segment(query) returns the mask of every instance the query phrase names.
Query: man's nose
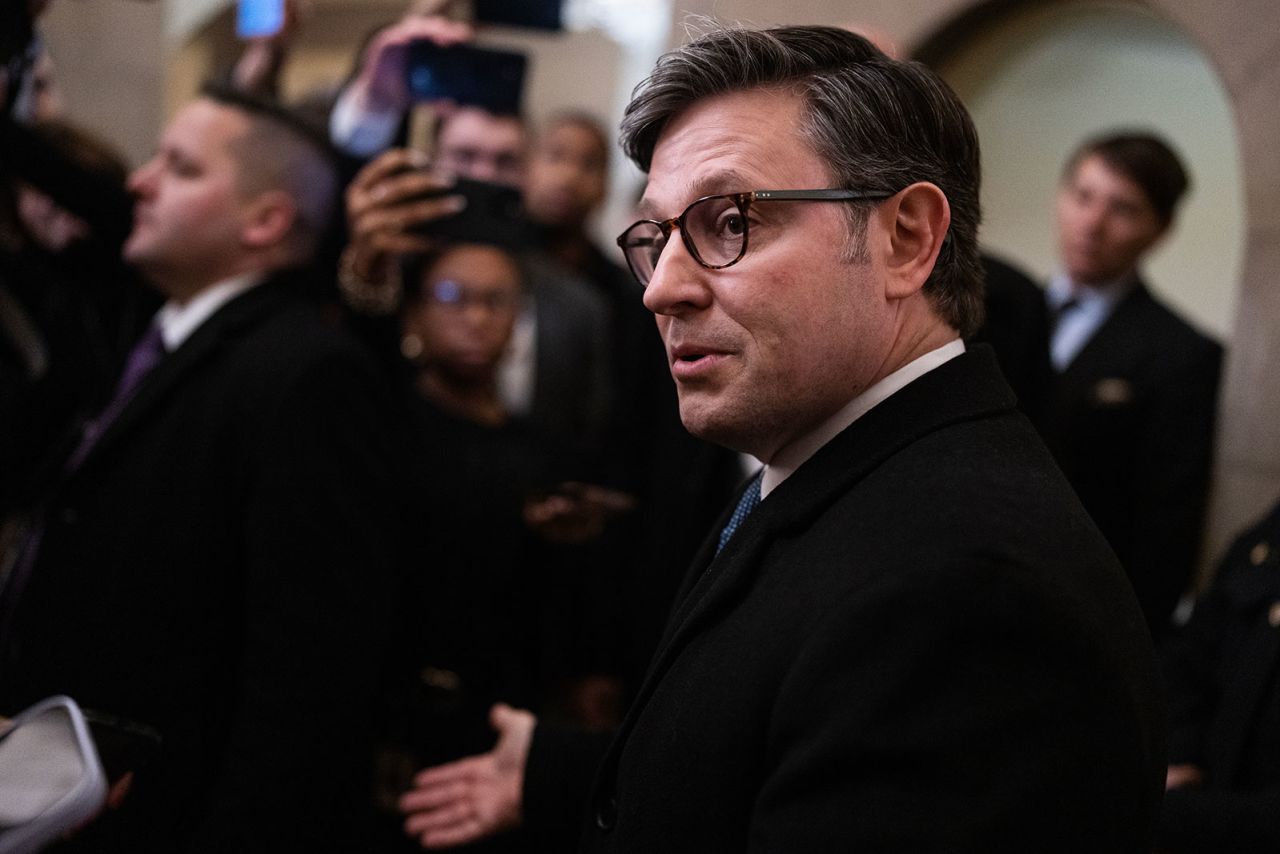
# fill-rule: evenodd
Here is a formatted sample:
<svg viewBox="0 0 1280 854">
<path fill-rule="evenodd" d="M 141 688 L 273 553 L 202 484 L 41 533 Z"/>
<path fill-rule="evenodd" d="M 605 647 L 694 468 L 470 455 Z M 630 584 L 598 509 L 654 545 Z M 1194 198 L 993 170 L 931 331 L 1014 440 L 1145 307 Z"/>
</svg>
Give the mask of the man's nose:
<svg viewBox="0 0 1280 854">
<path fill-rule="evenodd" d="M 473 180 L 495 183 L 499 173 L 498 166 L 491 160 L 483 158 L 478 158 L 471 163 L 466 175 L 469 178 Z"/>
<path fill-rule="evenodd" d="M 1091 205 L 1083 206 L 1080 215 L 1081 226 L 1085 229 L 1087 233 L 1093 234 L 1102 230 L 1105 225 L 1107 214 L 1106 208 L 1101 205 Z"/>
<path fill-rule="evenodd" d="M 649 282 L 644 291 L 643 304 L 652 312 L 659 315 L 678 315 L 710 306 L 712 296 L 707 277 L 715 272 L 702 267 L 691 255 L 677 231 L 673 230 L 662 251 Z"/>
<path fill-rule="evenodd" d="M 464 304 L 462 314 L 464 322 L 472 329 L 480 328 L 489 324 L 499 311 L 481 299 L 471 299 Z"/>
<path fill-rule="evenodd" d="M 127 188 L 133 195 L 142 195 L 152 187 L 157 161 L 153 159 L 146 162 L 133 171 L 130 175 L 127 182 Z"/>
</svg>

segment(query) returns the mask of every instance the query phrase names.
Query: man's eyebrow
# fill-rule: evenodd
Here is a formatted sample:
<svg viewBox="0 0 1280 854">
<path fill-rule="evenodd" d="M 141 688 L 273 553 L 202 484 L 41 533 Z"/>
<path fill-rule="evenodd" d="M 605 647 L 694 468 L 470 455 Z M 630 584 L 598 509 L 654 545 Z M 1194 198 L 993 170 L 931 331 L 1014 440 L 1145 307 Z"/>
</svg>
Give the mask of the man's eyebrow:
<svg viewBox="0 0 1280 854">
<path fill-rule="evenodd" d="M 682 194 L 684 201 L 681 209 L 697 199 L 707 196 L 731 193 L 747 192 L 759 188 L 752 184 L 753 179 L 734 169 L 726 169 L 707 174 L 687 183 Z M 637 205 L 637 211 L 641 218 L 656 219 L 660 216 L 655 204 L 645 196 Z M 670 216 L 678 215 L 680 211 L 674 211 L 666 214 Z"/>
<path fill-rule="evenodd" d="M 637 215 L 642 219 L 657 219 L 656 206 L 648 198 L 643 198 L 637 203 L 636 210 Z"/>
</svg>

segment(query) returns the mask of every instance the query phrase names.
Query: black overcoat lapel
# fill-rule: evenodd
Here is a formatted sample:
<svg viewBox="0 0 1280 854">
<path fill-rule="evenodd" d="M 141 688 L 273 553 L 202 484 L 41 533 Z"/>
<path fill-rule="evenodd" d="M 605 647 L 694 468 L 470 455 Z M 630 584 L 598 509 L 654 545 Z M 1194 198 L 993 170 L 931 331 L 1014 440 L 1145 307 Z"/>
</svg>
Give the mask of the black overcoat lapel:
<svg viewBox="0 0 1280 854">
<path fill-rule="evenodd" d="M 161 405 L 192 371 L 215 356 L 227 342 L 272 313 L 287 295 L 283 285 L 265 283 L 240 294 L 219 309 L 173 352 L 166 355 L 141 382 L 137 390 L 114 421 L 108 425 L 77 470 L 67 476 L 73 481 L 79 473 L 92 468 L 97 460 L 110 453 L 111 448 L 143 422 Z"/>
</svg>

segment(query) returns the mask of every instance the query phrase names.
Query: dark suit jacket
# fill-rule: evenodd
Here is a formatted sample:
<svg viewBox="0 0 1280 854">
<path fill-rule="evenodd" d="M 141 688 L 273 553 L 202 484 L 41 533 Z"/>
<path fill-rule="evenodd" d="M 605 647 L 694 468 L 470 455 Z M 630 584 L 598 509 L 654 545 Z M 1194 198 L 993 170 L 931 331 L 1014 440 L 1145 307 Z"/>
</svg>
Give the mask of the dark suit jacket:
<svg viewBox="0 0 1280 854">
<path fill-rule="evenodd" d="M 1221 348 L 1161 305 L 1140 283 L 1117 307 L 1064 372 L 1054 379 L 1039 428 L 1075 491 L 1125 567 L 1154 634 L 1159 637 L 1167 627 L 1170 614 L 1190 580 L 1199 553 L 1210 474 Z"/>
<path fill-rule="evenodd" d="M 550 435 L 579 444 L 589 452 L 598 454 L 611 404 L 611 355 L 606 344 L 610 318 L 605 303 L 587 284 L 541 255 L 531 253 L 524 258 L 528 276 L 527 286 L 534 303 L 537 325 L 533 399 L 528 418 L 536 426 Z"/>
<path fill-rule="evenodd" d="M 587 575 L 590 618 L 583 667 L 591 672 L 621 676 L 627 696 L 638 686 L 657 643 L 684 572 L 713 521 L 743 479 L 739 454 L 691 436 L 680 422 L 677 396 L 664 346 L 652 314 L 642 305 L 643 289 L 632 275 L 593 244 L 581 273 L 609 309 L 608 338 L 612 407 L 605 433 L 604 482 L 635 497 L 636 508 L 610 523 L 602 557 Z"/>
<path fill-rule="evenodd" d="M 13 711 L 45 695 L 65 692 L 86 706 L 152 726 L 164 737 L 160 755 L 139 770 L 126 804 L 84 832 L 79 843 L 91 851 L 245 851 L 328 850 L 346 834 L 365 785 L 366 706 L 373 690 L 389 588 L 388 430 L 372 365 L 283 280 L 257 286 L 228 303 L 155 368 L 79 469 L 59 483 L 45 505 L 43 543 L 16 612 L 15 636 L 4 651 L 0 708 Z"/>
<path fill-rule="evenodd" d="M 1161 708 L 1149 638 L 1123 573 L 1013 400 L 989 349 L 979 348 L 949 362 L 888 398 L 824 447 L 760 504 L 717 558 L 712 535 L 695 561 L 654 662 L 596 780 L 584 850 L 629 852 L 1034 851 L 1146 852 L 1159 800 L 1165 764 Z"/>
<path fill-rule="evenodd" d="M 1278 504 L 1265 519 L 1239 537 L 1229 550 L 1210 589 L 1200 599 L 1188 624 L 1170 637 L 1162 656 L 1171 705 L 1170 762 L 1200 766 L 1205 776 L 1204 785 L 1167 792 L 1161 814 L 1159 848 L 1181 854 L 1229 851 L 1246 854 L 1280 851 L 1280 508 Z"/>
<path fill-rule="evenodd" d="M 1043 292 L 1024 272 L 985 252 L 981 257 L 985 275 L 984 323 L 972 340 L 988 343 L 995 352 L 1003 373 L 1017 396 L 1020 409 L 1034 420 L 1040 415 L 1052 375 L 1048 346 L 1049 337 L 1048 316 Z"/>
</svg>

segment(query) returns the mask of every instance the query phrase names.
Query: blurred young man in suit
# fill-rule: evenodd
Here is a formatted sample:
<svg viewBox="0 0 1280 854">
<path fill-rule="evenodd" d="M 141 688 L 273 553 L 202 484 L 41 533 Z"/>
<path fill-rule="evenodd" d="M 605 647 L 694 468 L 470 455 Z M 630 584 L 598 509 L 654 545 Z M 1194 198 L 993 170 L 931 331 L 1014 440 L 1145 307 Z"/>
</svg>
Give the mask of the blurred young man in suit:
<svg viewBox="0 0 1280 854">
<path fill-rule="evenodd" d="M 1187 174 L 1175 153 L 1162 140 L 1147 134 L 1121 133 L 1086 141 L 1068 161 L 1057 199 L 1057 220 L 1061 269 L 1045 292 L 1051 322 L 1050 357 L 1054 369 L 1039 420 L 1042 434 L 1084 505 L 1125 566 L 1155 638 L 1162 636 L 1198 558 L 1209 484 L 1221 348 L 1185 322 L 1151 294 L 1138 272 L 1143 260 L 1172 227 L 1177 205 L 1188 185 Z"/>
<path fill-rule="evenodd" d="M 75 842 L 85 850 L 142 852 L 332 850 L 350 838 L 367 779 L 368 698 L 373 694 L 389 597 L 394 518 L 385 414 L 376 371 L 360 350 L 322 318 L 312 297 L 321 284 L 306 268 L 336 205 L 336 179 L 323 144 L 274 107 L 212 91 L 183 107 L 164 131 L 155 156 L 130 178 L 138 202 L 124 255 L 167 300 L 132 353 L 113 400 L 85 430 L 54 483 L 0 596 L 0 695 L 8 712 L 50 694 L 67 693 L 83 705 L 153 730 L 159 748 L 122 754 L 112 772 L 134 775 L 123 804 L 86 829 Z"/>
<path fill-rule="evenodd" d="M 767 851 L 1148 852 L 1165 771 L 1162 716 L 1150 641 L 1122 570 L 1015 403 L 990 350 L 962 343 L 981 320 L 981 270 L 977 250 L 979 155 L 974 126 L 955 95 L 922 65 L 892 61 L 861 37 L 831 27 L 786 27 L 767 31 L 717 30 L 666 56 L 636 92 L 623 121 L 623 148 L 649 176 L 639 220 L 619 238 L 664 340 L 684 424 L 692 433 L 758 457 L 766 466 L 725 513 L 695 558 L 646 679 L 594 778 L 582 848 L 589 851 Z M 402 801 L 410 828 L 428 846 L 460 842 L 495 827 L 583 809 L 565 779 L 569 747 L 517 711 L 499 708 L 493 717 L 503 736 L 493 753 L 429 771 Z"/>
</svg>

